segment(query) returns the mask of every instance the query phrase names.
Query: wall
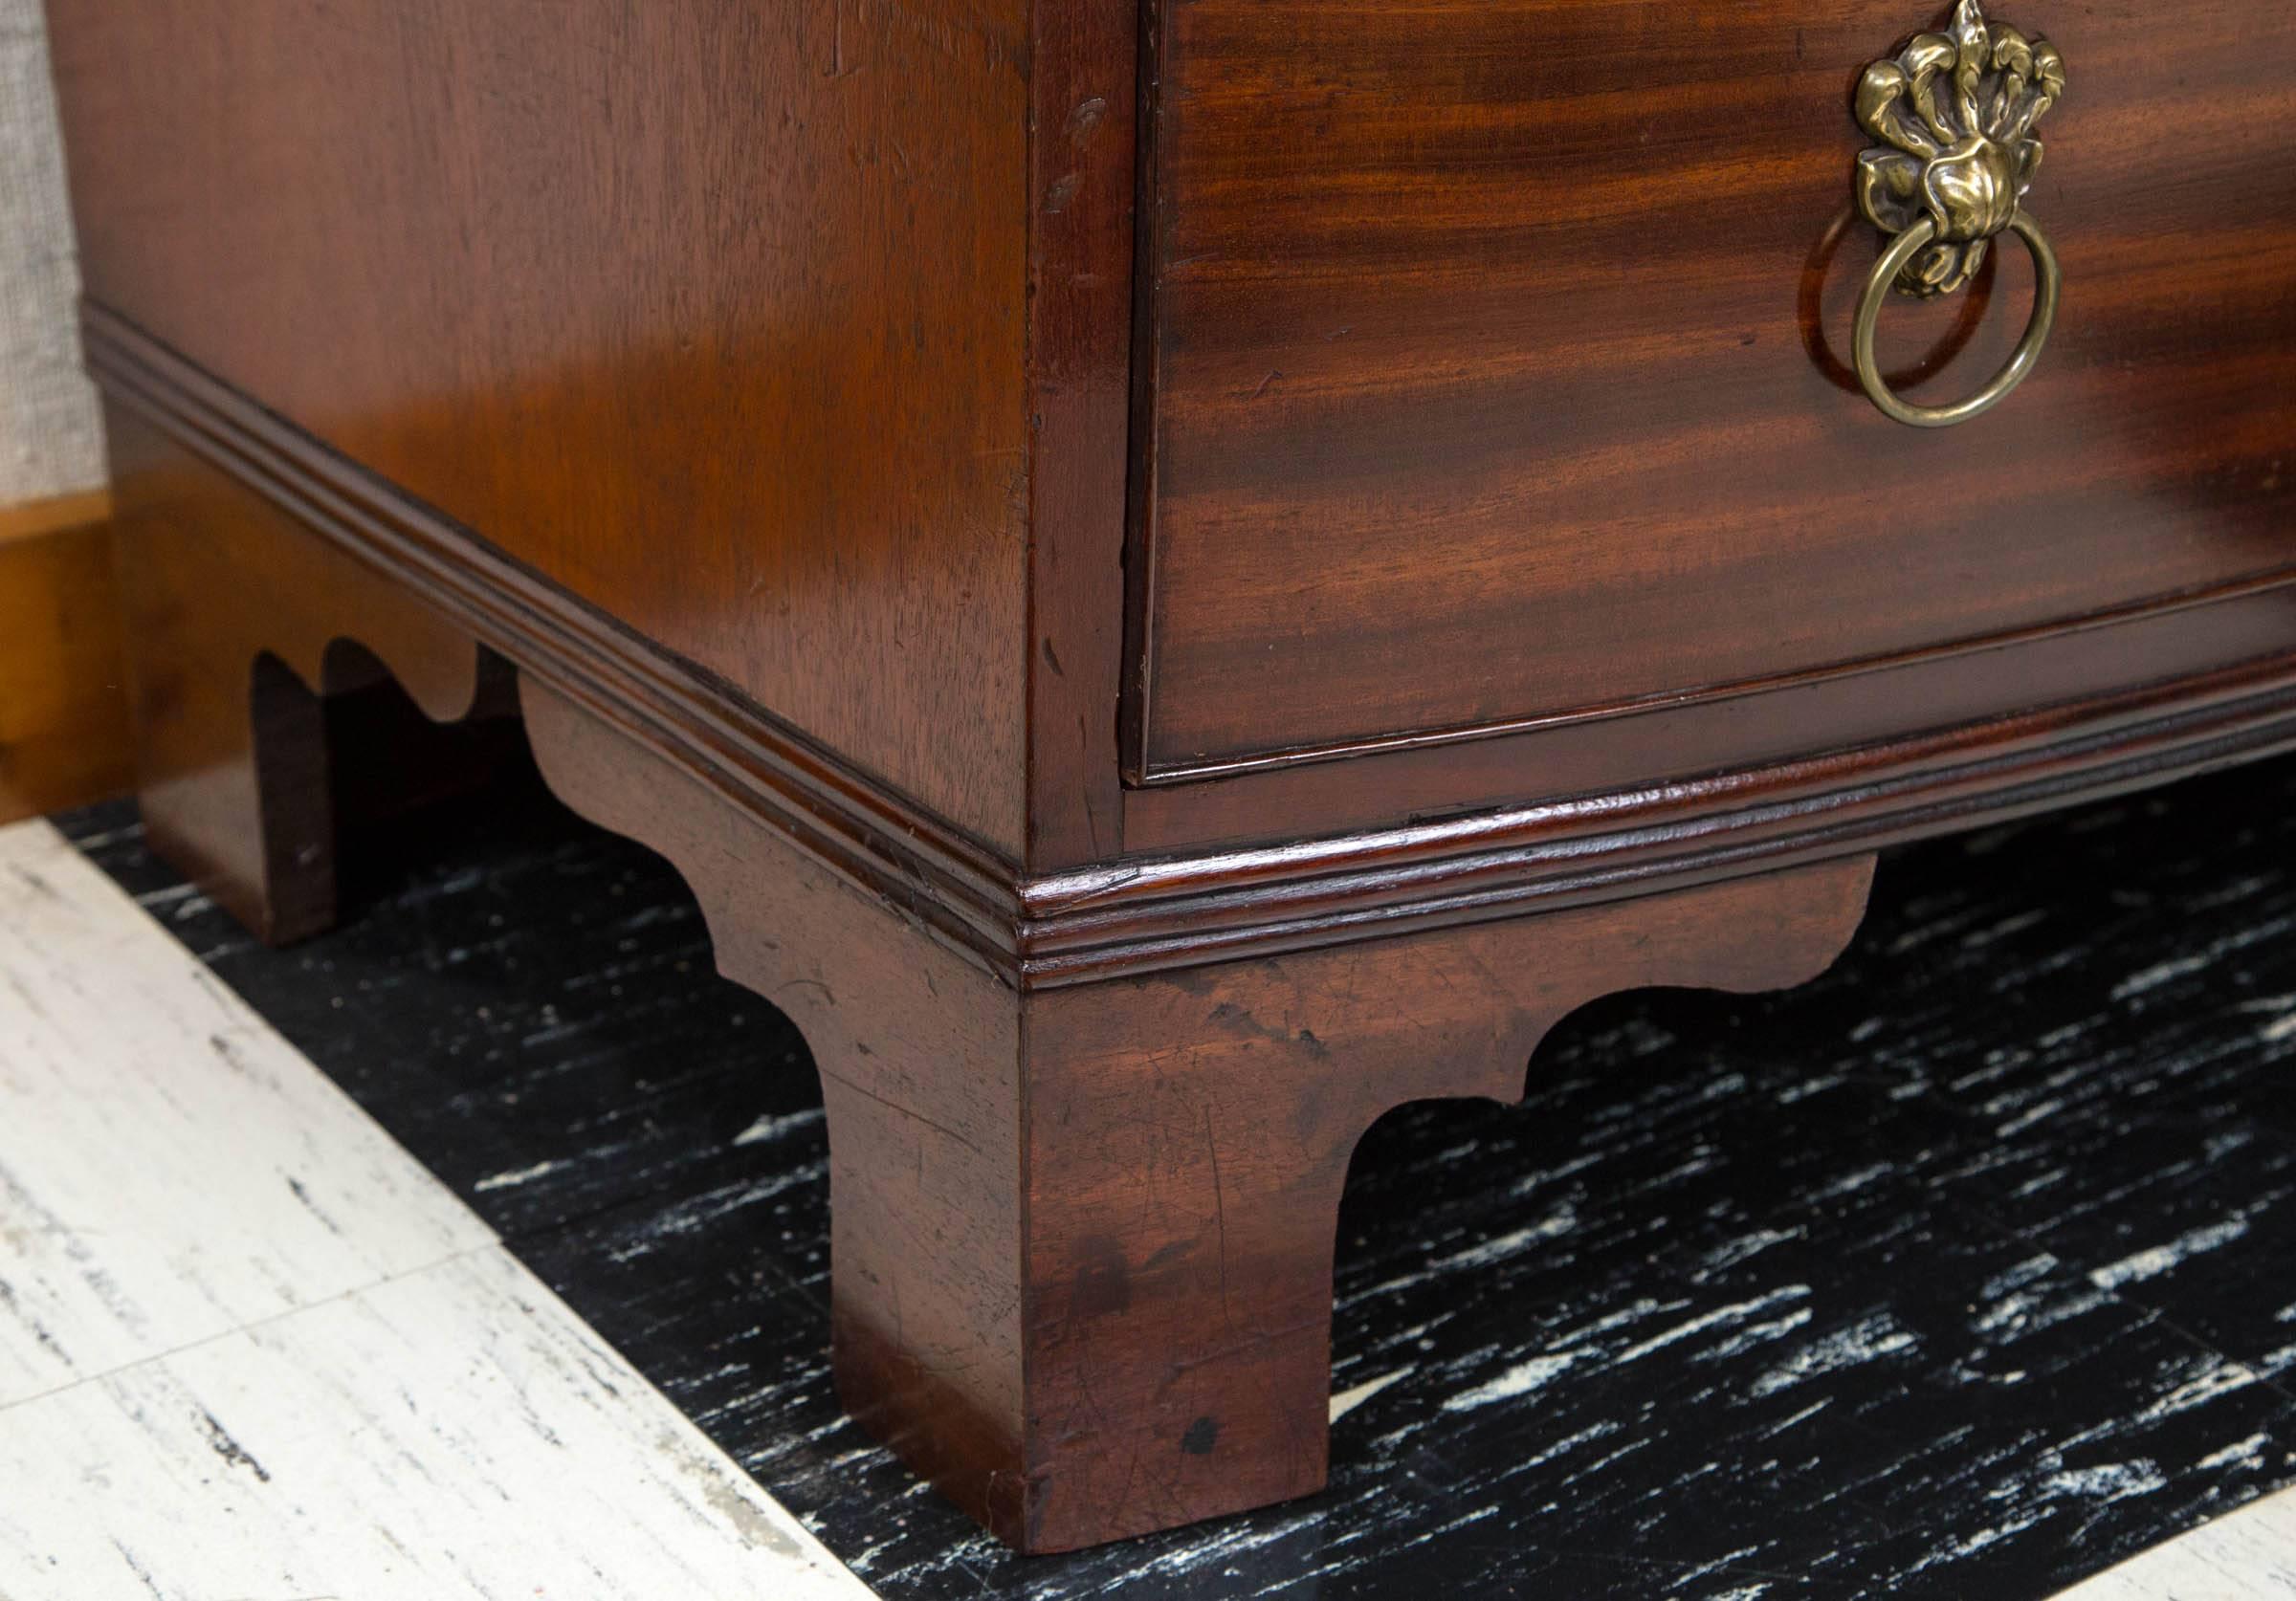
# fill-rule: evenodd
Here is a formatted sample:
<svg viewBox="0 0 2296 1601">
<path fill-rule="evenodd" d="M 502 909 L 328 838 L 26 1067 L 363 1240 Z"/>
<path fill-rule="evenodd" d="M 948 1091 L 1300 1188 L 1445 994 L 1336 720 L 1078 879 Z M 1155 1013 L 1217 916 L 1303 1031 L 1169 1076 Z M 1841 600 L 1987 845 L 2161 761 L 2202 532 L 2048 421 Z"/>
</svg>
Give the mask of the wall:
<svg viewBox="0 0 2296 1601">
<path fill-rule="evenodd" d="M 93 391 L 81 373 L 73 309 L 78 289 L 40 0 L 0 0 L 0 506 L 73 493 L 99 486 L 104 474 L 100 426 Z"/>
</svg>

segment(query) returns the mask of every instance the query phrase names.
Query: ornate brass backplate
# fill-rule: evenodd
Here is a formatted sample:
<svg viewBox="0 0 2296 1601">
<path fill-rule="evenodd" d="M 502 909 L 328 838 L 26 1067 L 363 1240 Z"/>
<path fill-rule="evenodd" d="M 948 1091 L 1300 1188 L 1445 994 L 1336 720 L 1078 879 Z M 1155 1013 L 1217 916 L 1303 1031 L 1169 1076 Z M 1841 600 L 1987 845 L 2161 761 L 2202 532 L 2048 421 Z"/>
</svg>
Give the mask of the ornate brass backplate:
<svg viewBox="0 0 2296 1601">
<path fill-rule="evenodd" d="M 2057 261 L 2039 227 L 2020 208 L 2042 161 L 2043 146 L 2032 130 L 2066 88 L 2064 58 L 2049 41 L 1988 23 L 1977 0 L 1958 0 L 1949 32 L 1918 34 L 1896 57 L 1869 64 L 1857 88 L 1855 111 L 1859 125 L 1885 142 L 1858 157 L 1855 189 L 1860 212 L 1895 239 L 1877 269 L 1859 312 L 1855 342 L 1858 371 L 1869 395 L 1886 414 L 1917 427 L 1944 427 L 1968 420 L 2000 402 L 2030 372 L 2053 325 L 2060 287 Z M 1976 274 L 1994 237 L 2014 230 L 2033 250 L 2040 285 L 2033 320 L 2012 362 L 1978 394 L 1953 407 L 1922 407 L 1899 400 L 1882 380 L 1873 354 L 1874 329 L 1888 284 L 1903 294 L 1930 298 L 1958 291 Z"/>
<path fill-rule="evenodd" d="M 1858 158 L 1857 200 L 1864 216 L 1889 234 L 1903 233 L 1925 214 L 1936 225 L 1937 240 L 1909 262 L 1897 280 L 1901 292 L 1927 297 L 1963 288 L 1981 264 L 1989 240 L 2005 230 L 2040 166 L 2044 148 L 2032 130 L 2065 90 L 2063 57 L 2045 38 L 2028 39 L 2008 26 L 1989 26 L 1976 0 L 1959 0 L 1951 33 L 1917 35 L 1895 59 L 1877 60 L 1867 68 L 1857 90 L 1856 112 L 1860 125 L 1886 143 Z"/>
</svg>

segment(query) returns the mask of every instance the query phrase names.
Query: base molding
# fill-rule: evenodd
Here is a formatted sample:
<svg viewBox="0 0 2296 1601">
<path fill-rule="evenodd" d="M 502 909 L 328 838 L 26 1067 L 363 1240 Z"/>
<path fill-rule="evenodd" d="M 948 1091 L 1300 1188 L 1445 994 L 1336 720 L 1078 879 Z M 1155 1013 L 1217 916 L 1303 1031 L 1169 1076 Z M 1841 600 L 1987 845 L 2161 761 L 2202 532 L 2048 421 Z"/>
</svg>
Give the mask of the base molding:
<svg viewBox="0 0 2296 1601">
<path fill-rule="evenodd" d="M 271 505 L 305 532 L 420 600 L 438 620 L 550 682 L 645 746 L 709 782 L 867 891 L 903 902 L 942 937 L 1009 965 L 1018 868 L 1002 854 L 811 742 L 693 666 L 661 651 L 438 512 L 356 465 L 98 302 L 87 301 L 81 315 L 88 365 L 115 416 L 133 416 L 190 458 Z"/>
<path fill-rule="evenodd" d="M 1047 988 L 1214 959 L 1278 954 L 1407 930 L 1446 927 L 1716 883 L 1985 826 L 2296 750 L 2296 656 L 2272 656 L 2189 679 L 1822 757 L 1728 772 L 1623 794 L 1562 800 L 1295 844 L 1152 860 L 1032 881 L 1022 945 L 1028 985 Z"/>
<path fill-rule="evenodd" d="M 433 510 L 368 473 L 99 304 L 84 312 L 90 366 L 114 404 L 334 549 L 414 597 L 443 623 L 533 675 L 777 832 L 826 869 L 1026 992 L 1323 947 L 1387 932 L 1442 928 L 1708 884 L 1860 853 L 2155 783 L 2296 747 L 2296 591 L 2281 589 L 2183 607 L 2178 624 L 2207 638 L 2211 617 L 2239 615 L 2247 655 L 2194 673 L 1867 744 L 1631 788 L 1578 794 L 1277 844 L 1184 849 L 1059 871 L 1033 871 L 823 749 L 689 665 L 663 653 Z"/>
</svg>

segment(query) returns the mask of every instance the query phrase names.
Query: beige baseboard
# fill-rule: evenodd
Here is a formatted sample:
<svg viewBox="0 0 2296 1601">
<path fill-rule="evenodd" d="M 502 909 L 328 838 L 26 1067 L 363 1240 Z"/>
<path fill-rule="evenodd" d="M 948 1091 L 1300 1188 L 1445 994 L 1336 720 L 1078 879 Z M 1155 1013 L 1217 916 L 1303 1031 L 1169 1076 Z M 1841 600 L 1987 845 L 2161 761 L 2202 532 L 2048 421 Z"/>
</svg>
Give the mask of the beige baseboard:
<svg viewBox="0 0 2296 1601">
<path fill-rule="evenodd" d="M 119 615 L 108 549 L 109 495 L 99 492 L 0 508 L 0 822 L 81 804 L 125 791 L 131 783 L 131 750 Z"/>
</svg>

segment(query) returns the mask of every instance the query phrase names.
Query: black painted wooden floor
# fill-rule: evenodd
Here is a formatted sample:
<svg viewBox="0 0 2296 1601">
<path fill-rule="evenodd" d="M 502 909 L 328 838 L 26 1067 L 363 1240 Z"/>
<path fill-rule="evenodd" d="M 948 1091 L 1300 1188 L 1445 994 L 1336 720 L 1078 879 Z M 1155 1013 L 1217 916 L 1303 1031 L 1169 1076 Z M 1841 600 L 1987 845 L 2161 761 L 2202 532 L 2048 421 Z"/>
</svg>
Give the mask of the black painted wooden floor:
<svg viewBox="0 0 2296 1601">
<path fill-rule="evenodd" d="M 63 819 L 76 840 L 505 1235 L 524 1260 L 888 1596 L 1531 1595 L 1567 1597 L 2038 1597 L 2296 1476 L 2296 762 L 2284 762 L 1887 858 L 1863 934 L 1833 975 L 1795 994 L 1751 1000 L 1672 993 L 1613 998 L 1571 1019 L 1537 1058 L 1523 1106 L 1421 1106 L 1386 1119 L 1361 1146 L 1341 1223 L 1336 1389 L 1398 1375 L 1336 1426 L 1333 1488 L 1315 1500 L 1081 1556 L 1026 1561 L 1002 1554 L 839 1415 L 827 1373 L 826 1130 L 805 1045 L 777 1012 L 712 976 L 698 911 L 661 862 L 575 822 L 527 784 L 359 844 L 363 904 L 342 931 L 286 954 L 262 952 L 145 853 L 125 807 Z"/>
</svg>

